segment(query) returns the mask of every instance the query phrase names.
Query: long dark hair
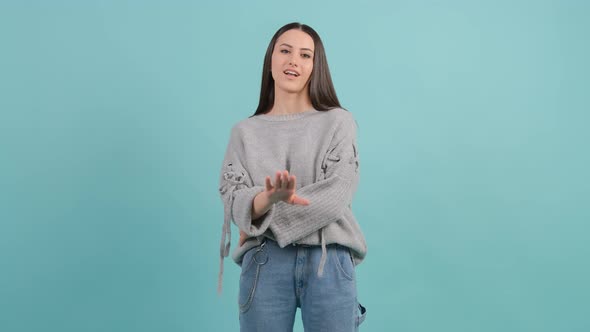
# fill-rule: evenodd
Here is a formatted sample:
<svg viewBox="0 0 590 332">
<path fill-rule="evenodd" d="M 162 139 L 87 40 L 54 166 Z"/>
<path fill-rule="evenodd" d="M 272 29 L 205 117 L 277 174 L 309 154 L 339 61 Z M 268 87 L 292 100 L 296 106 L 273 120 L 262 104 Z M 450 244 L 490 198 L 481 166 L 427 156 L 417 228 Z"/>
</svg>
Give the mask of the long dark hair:
<svg viewBox="0 0 590 332">
<path fill-rule="evenodd" d="M 270 70 L 273 50 L 278 38 L 285 32 L 292 29 L 297 29 L 306 33 L 311 36 L 314 42 L 314 52 L 313 67 L 309 84 L 309 95 L 314 109 L 321 111 L 327 111 L 334 108 L 342 108 L 337 97 L 332 81 L 323 44 L 317 32 L 309 26 L 298 22 L 294 22 L 285 25 L 276 32 L 269 43 L 264 59 L 262 75 L 261 89 L 259 103 L 255 113 L 249 117 L 268 112 L 274 104 L 274 80 Z"/>
</svg>

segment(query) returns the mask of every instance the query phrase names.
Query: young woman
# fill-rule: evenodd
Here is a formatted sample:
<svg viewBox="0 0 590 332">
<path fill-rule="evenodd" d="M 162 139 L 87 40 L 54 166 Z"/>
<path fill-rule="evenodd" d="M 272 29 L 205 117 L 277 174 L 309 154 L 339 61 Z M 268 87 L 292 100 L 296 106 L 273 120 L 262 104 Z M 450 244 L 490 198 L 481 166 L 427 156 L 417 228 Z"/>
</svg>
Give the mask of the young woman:
<svg viewBox="0 0 590 332">
<path fill-rule="evenodd" d="M 316 31 L 304 24 L 290 23 L 280 28 L 271 39 L 264 59 L 260 100 L 256 113 L 233 126 L 222 166 L 219 191 L 226 210 L 220 250 L 221 258 L 218 289 L 221 293 L 223 258 L 229 255 L 231 235 L 231 219 L 240 230 L 239 246 L 232 252 L 232 258 L 241 268 L 238 302 L 241 331 L 292 331 L 297 308 L 300 308 L 305 331 L 357 331 L 367 312 L 357 299 L 355 267 L 364 260 L 367 250 L 364 236 L 352 212 L 352 200 L 359 182 L 359 164 L 356 134 L 357 124 L 351 113 L 340 106 L 332 82 L 322 41 Z"/>
</svg>

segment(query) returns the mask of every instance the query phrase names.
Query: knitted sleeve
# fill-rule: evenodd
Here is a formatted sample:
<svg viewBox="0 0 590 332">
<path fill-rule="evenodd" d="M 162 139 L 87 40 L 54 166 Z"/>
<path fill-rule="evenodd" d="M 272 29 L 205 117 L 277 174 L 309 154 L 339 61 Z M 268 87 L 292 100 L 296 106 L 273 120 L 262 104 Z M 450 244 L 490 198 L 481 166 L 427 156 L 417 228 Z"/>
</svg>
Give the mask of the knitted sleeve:
<svg viewBox="0 0 590 332">
<path fill-rule="evenodd" d="M 253 185 L 253 181 L 245 168 L 241 157 L 243 149 L 243 144 L 236 132 L 235 128 L 232 128 L 231 137 L 225 153 L 219 183 L 219 191 L 224 207 L 224 223 L 222 232 L 221 251 L 222 258 L 228 255 L 231 242 L 231 228 L 230 219 L 239 228 L 251 237 L 255 237 L 264 233 L 268 227 L 270 222 L 266 215 L 259 218 L 256 223 L 258 226 L 253 226 L 251 217 L 253 200 L 257 194 L 264 191 L 266 187 Z M 226 240 L 227 233 L 227 244 L 225 244 Z"/>
<path fill-rule="evenodd" d="M 329 224 L 340 219 L 347 208 L 351 208 L 352 200 L 357 188 L 360 174 L 357 144 L 356 139 L 357 125 L 353 117 L 349 114 L 337 127 L 328 150 L 323 157 L 321 177 L 314 183 L 297 189 L 296 194 L 311 201 L 309 205 L 292 205 L 282 201 L 275 203 L 267 213 L 267 220 L 271 218 L 270 228 L 281 247 L 285 246 L 323 228 Z"/>
<path fill-rule="evenodd" d="M 257 194 L 265 190 L 263 186 L 254 186 L 251 178 L 244 166 L 240 151 L 243 151 L 243 143 L 237 134 L 234 126 L 231 131 L 230 140 L 226 149 L 220 175 L 218 188 L 224 207 L 224 219 L 220 247 L 220 264 L 218 280 L 218 294 L 222 293 L 223 263 L 224 258 L 229 255 L 231 244 L 231 219 L 242 230 L 251 236 L 257 236 L 265 232 L 269 225 L 270 220 L 263 216 L 261 218 L 261 225 L 258 227 L 252 225 L 251 215 L 252 201 Z"/>
</svg>

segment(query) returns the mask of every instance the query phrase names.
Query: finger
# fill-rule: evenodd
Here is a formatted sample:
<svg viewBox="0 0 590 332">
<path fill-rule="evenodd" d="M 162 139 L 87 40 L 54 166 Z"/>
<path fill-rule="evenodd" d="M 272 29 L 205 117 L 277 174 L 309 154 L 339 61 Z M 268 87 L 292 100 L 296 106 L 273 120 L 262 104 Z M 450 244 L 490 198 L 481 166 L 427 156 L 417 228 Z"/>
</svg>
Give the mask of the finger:
<svg viewBox="0 0 590 332">
<path fill-rule="evenodd" d="M 290 190 L 292 190 L 296 188 L 296 180 L 295 175 L 291 175 L 289 179 L 289 183 L 288 188 Z"/>
<path fill-rule="evenodd" d="M 267 191 L 271 191 L 273 189 L 271 183 L 270 176 L 266 176 L 265 181 L 266 189 Z"/>
<path fill-rule="evenodd" d="M 281 172 L 279 171 L 277 171 L 276 176 L 275 182 L 275 186 L 276 188 L 280 188 L 281 186 Z"/>
<path fill-rule="evenodd" d="M 284 172 L 281 172 L 280 178 L 281 180 L 281 184 L 280 182 L 279 188 L 282 190 L 286 189 L 285 186 L 285 185 L 287 182 L 287 180 L 284 175 Z"/>
<path fill-rule="evenodd" d="M 282 186 L 281 184 L 282 189 L 287 190 L 289 182 L 289 177 L 288 172 L 289 171 L 285 170 L 282 175 Z"/>
<path fill-rule="evenodd" d="M 309 200 L 306 199 L 296 195 L 293 195 L 292 200 L 292 204 L 303 205 L 308 205 L 310 204 Z"/>
</svg>

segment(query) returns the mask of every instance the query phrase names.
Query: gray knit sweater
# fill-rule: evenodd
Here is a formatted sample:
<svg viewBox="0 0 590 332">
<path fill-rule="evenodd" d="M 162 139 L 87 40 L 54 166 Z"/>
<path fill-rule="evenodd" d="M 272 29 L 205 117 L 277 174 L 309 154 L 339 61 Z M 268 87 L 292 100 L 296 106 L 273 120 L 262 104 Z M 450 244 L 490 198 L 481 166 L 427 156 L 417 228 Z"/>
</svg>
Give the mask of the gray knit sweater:
<svg viewBox="0 0 590 332">
<path fill-rule="evenodd" d="M 357 125 L 352 113 L 341 108 L 335 108 L 328 111 L 309 110 L 299 113 L 278 115 L 260 114 L 240 121 L 233 126 L 223 162 L 219 185 L 219 192 L 224 205 L 224 220 L 220 250 L 220 267 L 217 292 L 222 292 L 223 259 L 228 256 L 231 244 L 231 222 L 251 237 L 241 246 L 236 247 L 232 253 L 232 258 L 240 267 L 243 254 L 256 245 L 265 237 L 276 240 L 281 248 L 294 243 L 321 245 L 323 253 L 318 270 L 318 276 L 322 277 L 326 256 L 326 244 L 338 243 L 352 249 L 354 264 L 359 265 L 366 256 L 367 248 L 364 236 L 352 211 L 352 201 L 359 182 L 359 164 L 357 142 Z M 269 211 L 252 225 L 251 212 L 254 197 L 265 189 L 265 177 L 269 175 L 274 185 L 275 173 L 284 169 L 297 178 L 296 194 L 311 201 L 309 205 L 293 205 L 280 201 L 272 205 Z"/>
</svg>

